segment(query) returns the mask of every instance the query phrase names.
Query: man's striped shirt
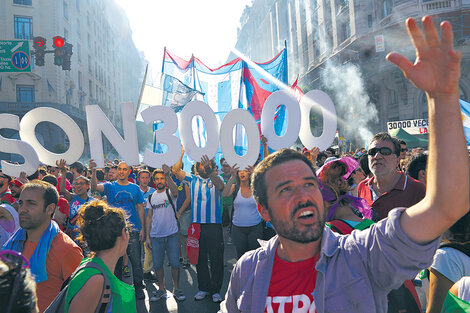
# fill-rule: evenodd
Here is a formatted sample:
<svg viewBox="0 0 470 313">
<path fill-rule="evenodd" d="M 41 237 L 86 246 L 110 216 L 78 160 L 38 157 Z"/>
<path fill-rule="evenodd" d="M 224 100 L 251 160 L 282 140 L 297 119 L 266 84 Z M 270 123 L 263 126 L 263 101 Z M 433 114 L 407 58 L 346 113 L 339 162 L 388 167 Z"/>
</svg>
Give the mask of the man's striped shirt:
<svg viewBox="0 0 470 313">
<path fill-rule="evenodd" d="M 204 224 L 213 223 L 221 224 L 221 205 L 220 201 L 221 197 L 221 193 L 217 189 L 210 179 L 204 179 L 198 176 L 191 175 L 191 195 L 192 217 L 192 223 L 200 223 Z"/>
</svg>

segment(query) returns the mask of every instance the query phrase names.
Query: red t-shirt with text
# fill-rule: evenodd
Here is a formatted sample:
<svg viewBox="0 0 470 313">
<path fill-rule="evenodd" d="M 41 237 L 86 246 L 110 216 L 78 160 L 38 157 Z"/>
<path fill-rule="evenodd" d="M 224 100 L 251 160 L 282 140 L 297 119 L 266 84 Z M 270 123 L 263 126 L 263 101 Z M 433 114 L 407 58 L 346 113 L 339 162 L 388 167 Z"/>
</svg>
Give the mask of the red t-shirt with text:
<svg viewBox="0 0 470 313">
<path fill-rule="evenodd" d="M 298 262 L 290 262 L 280 259 L 276 251 L 270 284 L 266 301 L 265 313 L 313 313 L 317 311 L 313 299 L 313 293 L 315 288 L 317 273 L 315 266 L 319 258 L 319 254 L 309 259 Z"/>
</svg>

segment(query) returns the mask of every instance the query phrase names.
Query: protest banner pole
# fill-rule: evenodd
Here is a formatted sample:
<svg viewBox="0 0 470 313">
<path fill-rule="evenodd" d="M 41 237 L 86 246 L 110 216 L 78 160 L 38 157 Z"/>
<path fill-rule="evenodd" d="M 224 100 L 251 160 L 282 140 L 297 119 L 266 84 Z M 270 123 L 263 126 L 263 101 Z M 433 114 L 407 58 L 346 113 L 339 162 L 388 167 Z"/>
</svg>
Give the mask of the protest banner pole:
<svg viewBox="0 0 470 313">
<path fill-rule="evenodd" d="M 137 119 L 137 115 L 139 111 L 144 90 L 146 82 L 148 69 L 148 64 L 147 62 L 144 75 L 144 79 L 143 80 L 141 89 L 138 102 L 137 107 L 135 114 L 135 118 Z"/>
</svg>

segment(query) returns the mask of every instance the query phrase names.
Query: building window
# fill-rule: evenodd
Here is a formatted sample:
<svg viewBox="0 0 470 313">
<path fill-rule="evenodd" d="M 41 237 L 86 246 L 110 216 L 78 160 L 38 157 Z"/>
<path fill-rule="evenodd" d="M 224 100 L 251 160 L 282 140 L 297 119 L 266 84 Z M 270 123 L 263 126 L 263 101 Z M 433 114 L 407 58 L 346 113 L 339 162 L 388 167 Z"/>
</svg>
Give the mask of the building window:
<svg viewBox="0 0 470 313">
<path fill-rule="evenodd" d="M 66 30 L 64 27 L 64 37 L 66 40 L 69 39 L 68 34 L 67 28 Z"/>
<path fill-rule="evenodd" d="M 93 96 L 93 94 L 92 89 L 93 91 L 92 86 L 92 82 L 93 81 L 89 80 L 89 97 L 92 98 Z"/>
<path fill-rule="evenodd" d="M 16 89 L 17 102 L 22 103 L 33 103 L 35 102 L 34 91 L 34 86 L 26 85 L 18 85 L 17 84 Z"/>
<path fill-rule="evenodd" d="M 90 74 L 92 72 L 92 68 L 91 57 L 92 56 L 88 55 L 88 69 Z"/>
<path fill-rule="evenodd" d="M 63 5 L 63 14 L 65 19 L 68 20 L 68 6 L 66 2 L 64 0 Z"/>
<path fill-rule="evenodd" d="M 380 1 L 381 7 L 379 13 L 381 18 L 384 18 L 388 16 L 392 13 L 393 3 L 393 1 L 391 0 L 382 0 Z"/>
<path fill-rule="evenodd" d="M 30 40 L 33 39 L 33 26 L 32 17 L 16 16 L 15 15 L 14 20 L 15 39 L 26 39 Z"/>
<path fill-rule="evenodd" d="M 31 6 L 32 4 L 32 0 L 13 0 L 13 2 L 14 4 L 23 5 Z"/>
<path fill-rule="evenodd" d="M 80 3 L 79 5 L 80 1 L 81 0 L 76 0 L 76 8 L 79 13 L 80 11 Z"/>
<path fill-rule="evenodd" d="M 82 74 L 79 70 L 78 72 L 78 84 L 79 90 L 82 90 Z"/>
<path fill-rule="evenodd" d="M 80 38 L 81 33 L 80 28 L 81 28 L 80 25 L 80 21 L 81 20 L 77 19 L 77 33 Z"/>
<path fill-rule="evenodd" d="M 77 43 L 77 58 L 79 63 L 81 63 L 81 48 L 80 44 Z"/>
</svg>

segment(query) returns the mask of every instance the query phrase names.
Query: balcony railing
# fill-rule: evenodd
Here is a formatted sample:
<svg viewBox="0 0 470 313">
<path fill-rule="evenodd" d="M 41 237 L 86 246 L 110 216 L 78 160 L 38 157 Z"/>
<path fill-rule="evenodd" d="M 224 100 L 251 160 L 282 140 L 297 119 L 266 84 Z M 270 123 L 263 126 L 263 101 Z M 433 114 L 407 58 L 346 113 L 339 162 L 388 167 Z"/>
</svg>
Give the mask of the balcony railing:
<svg viewBox="0 0 470 313">
<path fill-rule="evenodd" d="M 449 8 L 454 8 L 458 6 L 458 0 L 438 0 L 436 1 L 423 1 L 423 9 L 426 11 L 430 11 Z"/>
</svg>

